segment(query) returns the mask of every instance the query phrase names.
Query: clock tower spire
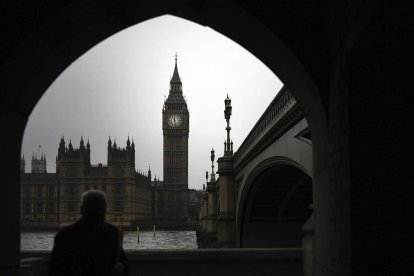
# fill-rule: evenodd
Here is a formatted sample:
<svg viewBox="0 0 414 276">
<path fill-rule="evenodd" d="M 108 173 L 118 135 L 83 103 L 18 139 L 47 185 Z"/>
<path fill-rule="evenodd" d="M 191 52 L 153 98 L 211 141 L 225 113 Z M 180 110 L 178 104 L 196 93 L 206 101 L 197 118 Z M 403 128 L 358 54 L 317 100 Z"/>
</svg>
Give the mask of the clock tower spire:
<svg viewBox="0 0 414 276">
<path fill-rule="evenodd" d="M 177 59 L 178 57 L 176 52 L 175 57 L 175 66 L 174 70 L 173 75 L 170 82 L 170 93 L 172 92 L 177 93 L 181 92 L 182 94 L 182 83 L 178 72 Z"/>
<path fill-rule="evenodd" d="M 189 126 L 189 113 L 186 100 L 184 99 L 181 79 L 178 72 L 177 55 L 175 53 L 175 65 L 172 77 L 170 81 L 170 90 L 162 111 L 163 143 L 163 162 L 164 182 L 163 186 L 164 192 L 164 208 L 163 212 L 165 216 L 171 218 L 177 223 L 185 223 L 188 216 L 188 148 Z"/>
</svg>

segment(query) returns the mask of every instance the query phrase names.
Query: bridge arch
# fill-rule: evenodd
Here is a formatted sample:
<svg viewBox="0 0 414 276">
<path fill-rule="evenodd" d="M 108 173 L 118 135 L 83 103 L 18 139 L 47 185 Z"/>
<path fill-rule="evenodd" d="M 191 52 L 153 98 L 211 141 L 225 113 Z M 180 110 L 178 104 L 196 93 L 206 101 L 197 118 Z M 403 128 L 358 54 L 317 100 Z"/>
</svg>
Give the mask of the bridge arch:
<svg viewBox="0 0 414 276">
<path fill-rule="evenodd" d="M 290 90 L 300 104 L 307 119 L 313 138 L 314 166 L 317 173 L 314 177 L 315 191 L 319 200 L 315 206 L 318 221 L 316 222 L 324 239 L 315 238 L 318 251 L 318 262 L 327 264 L 329 258 L 326 234 L 328 230 L 328 211 L 329 202 L 325 190 L 318 187 L 326 182 L 327 156 L 327 123 L 321 95 L 312 79 L 303 65 L 279 37 L 267 27 L 237 5 L 231 2 L 215 1 L 202 2 L 199 6 L 198 1 L 150 1 L 124 2 L 117 4 L 111 1 L 89 1 L 87 5 L 80 1 L 68 2 L 65 7 L 57 10 L 52 14 L 45 14 L 40 23 L 31 31 L 23 35 L 21 43 L 8 57 L 0 69 L 0 78 L 3 85 L 3 91 L 7 91 L 2 106 L 4 127 L 11 130 L 3 143 L 9 145 L 3 154 L 10 156 L 10 161 L 4 167 L 4 183 L 15 183 L 19 177 L 20 151 L 25 127 L 30 114 L 36 104 L 48 87 L 63 70 L 86 51 L 106 38 L 130 26 L 161 15 L 170 14 L 210 27 L 238 43 L 253 54 L 271 69 Z M 1 214 L 6 224 L 2 229 L 0 243 L 4 245 L 0 258 L 0 267 L 18 266 L 19 260 L 19 189 L 18 185 L 2 186 L 0 200 L 7 209 L 2 207 Z"/>
<path fill-rule="evenodd" d="M 302 228 L 311 213 L 309 206 L 312 202 L 312 177 L 300 164 L 291 159 L 281 156 L 275 156 L 262 161 L 248 176 L 238 202 L 236 232 L 237 240 L 239 247 L 301 247 L 304 234 Z"/>
</svg>

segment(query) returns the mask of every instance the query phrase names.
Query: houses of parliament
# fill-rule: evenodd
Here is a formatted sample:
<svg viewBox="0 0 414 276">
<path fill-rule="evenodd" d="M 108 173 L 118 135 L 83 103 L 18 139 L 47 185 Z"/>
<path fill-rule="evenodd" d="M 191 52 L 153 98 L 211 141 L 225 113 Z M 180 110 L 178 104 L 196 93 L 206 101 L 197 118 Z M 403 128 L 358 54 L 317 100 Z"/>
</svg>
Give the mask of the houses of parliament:
<svg viewBox="0 0 414 276">
<path fill-rule="evenodd" d="M 170 82 L 170 90 L 162 110 L 163 148 L 163 169 L 164 181 L 152 177 L 150 168 L 146 174 L 135 169 L 135 143 L 127 138 L 125 147 L 120 148 L 114 140 L 108 139 L 107 154 L 107 165 L 101 163 L 94 165 L 90 163 L 91 146 L 88 139 L 86 143 L 81 136 L 78 148 L 73 147 L 71 139 L 67 145 L 64 137 L 61 138 L 56 157 L 56 173 L 47 173 L 46 156 L 42 154 L 37 155 L 33 154 L 31 161 L 31 172 L 26 173 L 24 156 L 21 160 L 21 225 L 26 228 L 61 227 L 72 223 L 78 219 L 80 215 L 81 194 L 89 189 L 101 190 L 107 194 L 107 221 L 115 225 L 133 226 L 145 223 L 151 224 L 156 222 L 166 227 L 183 225 L 189 220 L 188 157 L 189 115 L 187 104 L 183 96 L 182 83 L 178 72 L 176 55 L 174 72 Z"/>
</svg>

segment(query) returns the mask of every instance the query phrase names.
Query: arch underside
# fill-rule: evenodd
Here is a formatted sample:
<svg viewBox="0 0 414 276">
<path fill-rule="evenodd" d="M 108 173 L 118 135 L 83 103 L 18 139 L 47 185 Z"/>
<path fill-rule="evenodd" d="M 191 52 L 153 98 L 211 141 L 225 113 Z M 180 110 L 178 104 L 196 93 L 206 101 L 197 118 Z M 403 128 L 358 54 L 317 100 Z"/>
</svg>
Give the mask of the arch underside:
<svg viewBox="0 0 414 276">
<path fill-rule="evenodd" d="M 302 227 L 311 214 L 309 207 L 312 201 L 312 179 L 305 173 L 296 167 L 286 164 L 280 164 L 268 168 L 264 170 L 251 182 L 249 190 L 246 197 L 244 207 L 241 215 L 240 236 L 240 243 L 241 247 L 301 247 L 304 234 Z"/>
</svg>

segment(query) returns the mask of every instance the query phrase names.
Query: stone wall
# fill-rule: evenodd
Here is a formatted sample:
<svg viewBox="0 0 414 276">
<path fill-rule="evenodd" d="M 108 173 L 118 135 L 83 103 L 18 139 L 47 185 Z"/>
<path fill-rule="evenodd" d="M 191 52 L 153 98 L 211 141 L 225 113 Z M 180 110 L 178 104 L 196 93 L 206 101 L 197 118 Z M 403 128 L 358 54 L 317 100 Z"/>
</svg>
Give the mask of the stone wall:
<svg viewBox="0 0 414 276">
<path fill-rule="evenodd" d="M 215 275 L 219 276 L 236 275 L 244 276 L 251 275 L 258 275 L 298 276 L 302 276 L 302 254 L 300 249 L 203 249 L 201 250 L 156 250 L 148 251 L 126 252 L 131 267 L 129 275 L 151 276 L 168 275 L 208 276 Z M 21 270 L 23 271 L 22 276 L 37 276 L 46 275 L 48 259 L 51 253 L 39 252 L 22 252 L 22 258 L 21 262 L 26 265 Z"/>
</svg>

